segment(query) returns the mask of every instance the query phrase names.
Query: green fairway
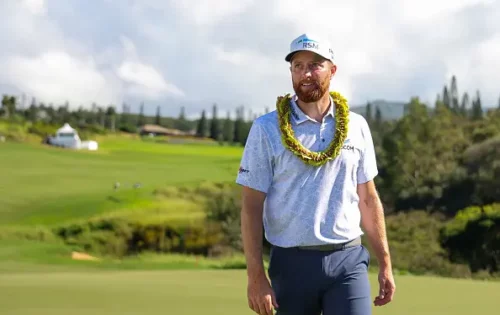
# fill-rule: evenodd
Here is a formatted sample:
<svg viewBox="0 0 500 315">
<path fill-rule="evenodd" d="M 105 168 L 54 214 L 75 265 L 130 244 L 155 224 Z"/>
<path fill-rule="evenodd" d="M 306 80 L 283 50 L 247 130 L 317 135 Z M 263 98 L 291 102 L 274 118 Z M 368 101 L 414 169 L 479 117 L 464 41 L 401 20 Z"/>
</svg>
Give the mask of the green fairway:
<svg viewBox="0 0 500 315">
<path fill-rule="evenodd" d="M 29 144 L 7 143 L 0 143 L 0 224 L 53 224 L 76 218 L 83 218 L 106 211 L 132 207 L 151 197 L 151 192 L 156 188 L 168 185 L 196 183 L 203 181 L 230 181 L 234 179 L 242 150 L 241 147 L 223 147 L 215 145 L 186 145 L 162 144 L 128 138 L 110 137 L 99 141 L 99 150 L 95 152 L 66 150 L 47 146 Z M 120 188 L 116 193 L 113 188 L 116 182 L 120 182 Z M 138 182 L 141 186 L 140 190 L 133 188 Z"/>
<path fill-rule="evenodd" d="M 121 314 L 152 314 L 215 315 L 254 314 L 247 308 L 246 295 L 246 277 L 244 271 L 201 271 L 97 272 L 93 273 L 81 272 L 0 275 L 0 313 L 8 315 L 40 315 Z M 374 314 L 398 315 L 402 314 L 409 315 L 433 314 L 438 315 L 450 314 L 457 315 L 474 314 L 489 315 L 498 314 L 500 283 L 494 283 L 420 277 L 400 276 L 396 278 L 398 289 L 395 300 L 390 304 L 381 308 L 374 308 Z M 372 274 L 372 296 L 376 295 L 376 277 Z"/>
</svg>

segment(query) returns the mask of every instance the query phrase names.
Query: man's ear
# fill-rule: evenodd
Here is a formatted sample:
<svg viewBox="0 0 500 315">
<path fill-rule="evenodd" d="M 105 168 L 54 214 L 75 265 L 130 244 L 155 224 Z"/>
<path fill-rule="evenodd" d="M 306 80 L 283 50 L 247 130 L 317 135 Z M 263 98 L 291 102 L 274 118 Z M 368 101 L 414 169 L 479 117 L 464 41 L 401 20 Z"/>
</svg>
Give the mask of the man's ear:
<svg viewBox="0 0 500 315">
<path fill-rule="evenodd" d="M 337 66 L 336 65 L 332 63 L 331 70 L 331 77 L 332 79 L 335 74 L 337 70 Z"/>
</svg>

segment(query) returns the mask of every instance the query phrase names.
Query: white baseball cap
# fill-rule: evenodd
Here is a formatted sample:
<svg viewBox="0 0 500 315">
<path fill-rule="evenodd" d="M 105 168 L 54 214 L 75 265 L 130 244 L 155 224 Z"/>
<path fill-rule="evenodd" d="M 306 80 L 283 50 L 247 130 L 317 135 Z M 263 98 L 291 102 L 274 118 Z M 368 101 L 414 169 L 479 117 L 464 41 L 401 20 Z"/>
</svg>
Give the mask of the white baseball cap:
<svg viewBox="0 0 500 315">
<path fill-rule="evenodd" d="M 334 58 L 333 50 L 328 42 L 318 37 L 307 35 L 309 34 L 302 34 L 291 42 L 290 47 L 290 52 L 285 56 L 285 61 L 290 62 L 291 58 L 293 54 L 299 51 L 311 51 L 333 62 Z"/>
</svg>

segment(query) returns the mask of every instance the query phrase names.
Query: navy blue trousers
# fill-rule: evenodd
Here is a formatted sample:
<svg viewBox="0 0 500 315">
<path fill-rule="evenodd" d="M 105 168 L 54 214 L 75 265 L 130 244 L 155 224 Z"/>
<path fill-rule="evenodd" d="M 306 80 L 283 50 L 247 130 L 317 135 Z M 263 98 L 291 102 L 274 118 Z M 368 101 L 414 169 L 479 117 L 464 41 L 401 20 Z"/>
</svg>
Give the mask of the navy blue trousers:
<svg viewBox="0 0 500 315">
<path fill-rule="evenodd" d="M 372 315 L 370 291 L 370 285 L 367 272 L 370 261 L 369 251 L 362 245 L 335 251 L 316 251 L 291 248 L 272 247 L 268 272 L 272 286 L 275 292 L 278 305 L 277 315 Z"/>
</svg>

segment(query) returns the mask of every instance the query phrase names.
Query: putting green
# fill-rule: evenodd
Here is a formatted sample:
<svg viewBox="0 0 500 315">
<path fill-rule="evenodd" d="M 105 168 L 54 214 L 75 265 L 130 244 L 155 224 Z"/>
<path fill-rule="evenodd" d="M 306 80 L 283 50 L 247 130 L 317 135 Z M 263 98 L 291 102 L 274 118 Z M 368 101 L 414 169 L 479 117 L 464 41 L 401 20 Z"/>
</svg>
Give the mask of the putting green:
<svg viewBox="0 0 500 315">
<path fill-rule="evenodd" d="M 0 275 L 0 313 L 12 315 L 73 315 L 88 314 L 99 315 L 150 314 L 217 315 L 254 314 L 246 305 L 246 276 L 244 271 L 238 270 L 225 271 L 205 270 L 190 271 L 146 271 L 112 272 L 106 271 L 15 274 Z M 498 314 L 500 283 L 422 277 L 400 276 L 396 278 L 397 290 L 396 299 L 387 306 L 374 308 L 374 314 L 395 315 L 450 314 L 457 315 L 474 314 L 489 315 Z M 373 296 L 376 292 L 376 274 L 371 276 Z"/>
</svg>

